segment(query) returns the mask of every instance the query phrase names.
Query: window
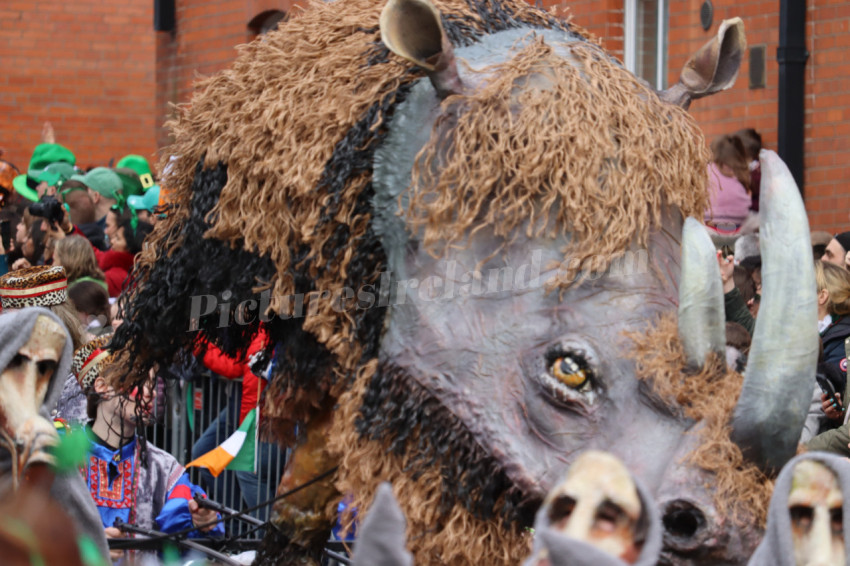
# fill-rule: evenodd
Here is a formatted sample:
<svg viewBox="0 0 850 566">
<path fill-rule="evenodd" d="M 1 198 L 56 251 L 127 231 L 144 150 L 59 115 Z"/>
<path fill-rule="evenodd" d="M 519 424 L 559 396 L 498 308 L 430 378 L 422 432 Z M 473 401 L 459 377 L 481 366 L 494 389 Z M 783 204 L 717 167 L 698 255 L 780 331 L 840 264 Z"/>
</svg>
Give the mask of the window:
<svg viewBox="0 0 850 566">
<path fill-rule="evenodd" d="M 286 18 L 286 13 L 279 10 L 268 10 L 256 16 L 249 22 L 248 27 L 255 36 L 263 35 L 273 30 L 277 29 L 279 23 Z"/>
<path fill-rule="evenodd" d="M 667 0 L 625 0 L 625 64 L 628 69 L 645 80 L 653 87 L 660 90 L 666 88 L 667 14 Z"/>
</svg>

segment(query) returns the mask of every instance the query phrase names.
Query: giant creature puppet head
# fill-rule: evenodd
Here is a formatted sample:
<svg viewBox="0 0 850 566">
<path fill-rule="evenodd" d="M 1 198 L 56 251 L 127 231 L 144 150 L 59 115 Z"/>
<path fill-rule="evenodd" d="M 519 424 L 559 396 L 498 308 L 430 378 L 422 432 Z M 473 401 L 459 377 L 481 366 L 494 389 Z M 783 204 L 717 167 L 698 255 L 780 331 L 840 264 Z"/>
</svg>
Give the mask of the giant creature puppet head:
<svg viewBox="0 0 850 566">
<path fill-rule="evenodd" d="M 816 343 L 813 285 L 805 215 L 791 177 L 774 154 L 763 158 L 764 301 L 745 379 L 725 367 L 722 298 L 714 249 L 694 217 L 704 214 L 707 154 L 703 138 L 681 105 L 732 84 L 744 46 L 740 20 L 723 24 L 718 35 L 688 63 L 677 86 L 659 94 L 643 84 L 576 27 L 517 0 L 394 1 L 384 9 L 369 0 L 316 5 L 263 40 L 246 46 L 232 68 L 202 83 L 198 94 L 173 123 L 175 159 L 164 182 L 171 190 L 170 210 L 138 262 L 114 346 L 141 366 L 191 349 L 199 333 L 231 352 L 244 351 L 260 323 L 267 328 L 278 358 L 264 407 L 271 430 L 292 443 L 295 422 L 309 425 L 319 412 L 335 410 L 329 450 L 341 460 L 336 484 L 366 504 L 383 478 L 410 497 L 402 502 L 418 560 L 517 562 L 525 555 L 523 528 L 577 453 L 590 447 L 616 454 L 654 493 L 669 531 L 664 553 L 670 563 L 738 563 L 753 545 L 752 529 L 739 530 L 731 521 L 741 500 L 793 455 L 811 393 Z M 811 335 L 784 340 L 775 333 L 789 327 L 813 329 Z M 700 439 L 711 436 L 717 449 L 707 454 Z"/>
</svg>

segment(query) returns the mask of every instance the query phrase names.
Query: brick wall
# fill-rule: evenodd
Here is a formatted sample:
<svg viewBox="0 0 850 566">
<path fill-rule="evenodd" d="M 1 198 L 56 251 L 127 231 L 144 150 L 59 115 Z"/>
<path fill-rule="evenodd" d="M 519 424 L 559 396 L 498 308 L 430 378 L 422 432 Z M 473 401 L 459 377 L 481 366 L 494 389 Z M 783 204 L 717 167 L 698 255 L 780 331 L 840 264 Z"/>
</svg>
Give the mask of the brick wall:
<svg viewBox="0 0 850 566">
<path fill-rule="evenodd" d="M 850 4 L 833 1 L 810 3 L 807 12 L 807 46 L 810 56 L 806 65 L 805 142 L 805 201 L 812 229 L 822 229 L 834 232 L 850 229 L 850 192 L 843 181 L 850 172 L 846 163 L 847 151 L 850 147 L 850 102 L 846 97 L 850 83 L 850 61 L 848 57 L 850 12 Z M 715 1 L 715 23 L 710 32 L 703 33 L 699 23 L 698 2 L 676 2 L 671 5 L 669 38 L 670 46 L 670 77 L 676 76 L 689 53 L 696 49 L 714 33 L 723 18 L 739 16 L 744 20 L 748 45 L 766 45 L 766 87 L 762 89 L 748 89 L 749 61 L 745 58 L 737 83 L 731 90 L 697 102 L 692 106 L 692 112 L 709 140 L 720 134 L 730 132 L 742 127 L 753 127 L 762 133 L 766 146 L 776 150 L 778 116 L 778 66 L 776 55 L 779 39 L 779 3 L 774 1 L 743 0 L 725 5 Z"/>
<path fill-rule="evenodd" d="M 850 4 L 833 0 L 810 2 L 807 17 L 807 47 L 810 54 L 806 69 L 806 203 L 811 223 L 815 227 L 836 231 L 850 230 L 850 186 L 847 181 L 850 176 L 850 164 L 847 159 L 850 145 L 850 50 Z"/>
<path fill-rule="evenodd" d="M 624 0 L 578 0 L 572 1 L 544 0 L 542 3 L 545 8 L 559 15 L 572 16 L 574 23 L 584 28 L 601 40 L 604 47 L 616 57 L 622 61 L 623 57 L 624 31 L 623 25 L 624 15 Z"/>
<path fill-rule="evenodd" d="M 71 148 L 82 166 L 106 164 L 112 158 L 117 159 L 130 152 L 150 156 L 155 152 L 154 76 L 155 58 L 151 0 L 3 0 L 0 4 L 0 110 L 5 118 L 0 123 L 0 145 L 5 151 L 4 157 L 25 171 L 34 146 L 40 142 L 43 123 L 49 120 L 54 128 L 57 142 Z"/>
<path fill-rule="evenodd" d="M 760 132 L 766 145 L 775 149 L 777 136 L 778 84 L 778 66 L 775 55 L 778 42 L 778 2 L 769 2 L 758 0 L 744 0 L 731 4 L 715 2 L 714 23 L 708 31 L 703 31 L 699 19 L 699 2 L 673 2 L 670 7 L 668 35 L 668 76 L 670 84 L 677 80 L 681 69 L 689 57 L 705 43 L 715 36 L 722 20 L 737 16 L 743 18 L 748 45 L 766 45 L 766 87 L 759 89 L 749 89 L 749 59 L 745 56 L 735 85 L 730 90 L 693 102 L 690 111 L 702 128 L 708 142 L 719 135 L 733 132 L 744 127 L 753 127 Z"/>
<path fill-rule="evenodd" d="M 295 3 L 291 0 L 177 0 L 176 17 L 176 29 L 172 32 L 158 32 L 156 40 L 156 67 L 157 85 L 156 102 L 157 124 L 156 140 L 159 147 L 169 144 L 168 132 L 161 126 L 171 113 L 169 103 L 186 102 L 191 98 L 193 82 L 200 76 L 208 76 L 230 65 L 237 55 L 236 46 L 252 40 L 255 36 L 248 24 L 258 15 L 271 10 L 290 11 Z"/>
</svg>

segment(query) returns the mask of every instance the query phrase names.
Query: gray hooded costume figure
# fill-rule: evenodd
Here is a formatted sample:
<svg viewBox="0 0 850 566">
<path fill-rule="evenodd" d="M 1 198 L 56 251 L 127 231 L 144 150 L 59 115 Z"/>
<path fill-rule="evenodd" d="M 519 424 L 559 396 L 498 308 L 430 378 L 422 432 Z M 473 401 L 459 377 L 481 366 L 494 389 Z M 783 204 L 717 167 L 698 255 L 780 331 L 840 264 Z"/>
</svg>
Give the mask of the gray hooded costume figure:
<svg viewBox="0 0 850 566">
<path fill-rule="evenodd" d="M 57 316 L 44 308 L 27 308 L 22 310 L 7 312 L 0 315 L 0 373 L 6 370 L 12 360 L 25 345 L 29 342 L 39 316 L 47 317 L 59 325 L 66 334 L 66 339 L 58 366 L 53 373 L 47 386 L 46 392 L 38 414 L 50 423 L 50 408 L 54 407 L 62 391 L 65 379 L 69 373 L 73 353 L 71 341 L 68 337 L 65 327 Z M 51 497 L 62 506 L 74 520 L 74 526 L 79 534 L 85 534 L 94 541 L 105 558 L 109 556 L 106 540 L 100 517 L 89 492 L 79 474 L 75 472 L 56 475 L 51 490 Z M 12 486 L 13 456 L 5 446 L 0 445 L 0 494 L 7 492 Z"/>
<path fill-rule="evenodd" d="M 537 566 L 540 562 L 540 558 L 543 554 L 552 566 L 627 566 L 629 563 L 585 541 L 568 536 L 554 528 L 550 521 L 549 506 L 545 503 L 537 513 L 534 526 L 535 536 L 531 557 L 525 562 L 523 566 Z M 657 564 L 662 547 L 662 525 L 655 501 L 650 493 L 637 478 L 630 474 L 640 500 L 641 508 L 641 515 L 637 525 L 638 539 L 641 544 L 640 551 L 635 561 L 630 563 L 636 566 L 653 566 Z"/>
<path fill-rule="evenodd" d="M 749 562 L 747 566 L 796 566 L 798 553 L 792 533 L 792 514 L 789 510 L 789 497 L 794 486 L 794 471 L 801 462 L 812 461 L 822 464 L 834 474 L 843 499 L 841 506 L 844 518 L 850 517 L 850 460 L 824 452 L 812 452 L 797 456 L 784 466 L 776 481 L 769 509 L 765 535 Z M 836 563 L 834 558 L 825 557 L 820 559 L 811 557 L 804 562 L 808 564 L 832 564 L 847 563 L 847 557 L 850 557 L 850 523 L 845 519 L 842 526 L 843 532 L 844 561 Z"/>
</svg>

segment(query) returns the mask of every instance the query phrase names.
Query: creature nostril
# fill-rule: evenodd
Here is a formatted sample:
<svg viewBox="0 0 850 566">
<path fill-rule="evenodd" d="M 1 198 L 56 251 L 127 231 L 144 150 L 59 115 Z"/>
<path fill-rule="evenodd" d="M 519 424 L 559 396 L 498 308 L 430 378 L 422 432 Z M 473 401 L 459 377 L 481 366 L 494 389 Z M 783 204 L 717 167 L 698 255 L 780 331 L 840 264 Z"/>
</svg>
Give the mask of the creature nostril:
<svg viewBox="0 0 850 566">
<path fill-rule="evenodd" d="M 674 500 L 667 505 L 664 511 L 663 524 L 667 534 L 671 536 L 675 539 L 683 542 L 690 541 L 706 528 L 706 518 L 703 512 L 691 503 L 684 500 Z"/>
</svg>

